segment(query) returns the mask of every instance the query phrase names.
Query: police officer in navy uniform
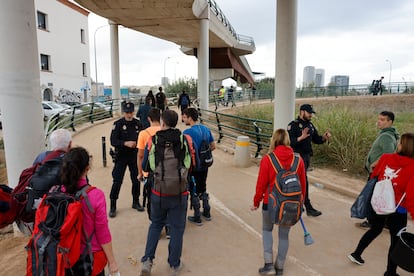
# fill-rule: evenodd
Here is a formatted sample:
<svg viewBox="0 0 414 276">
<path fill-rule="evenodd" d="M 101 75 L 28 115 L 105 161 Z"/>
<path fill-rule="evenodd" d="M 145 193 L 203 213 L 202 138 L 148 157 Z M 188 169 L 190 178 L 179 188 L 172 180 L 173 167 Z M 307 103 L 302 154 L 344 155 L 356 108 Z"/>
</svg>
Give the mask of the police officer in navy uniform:
<svg viewBox="0 0 414 276">
<path fill-rule="evenodd" d="M 291 146 L 295 152 L 300 154 L 305 164 L 305 169 L 307 170 L 310 164 L 310 159 L 313 154 L 312 149 L 312 142 L 316 144 L 322 144 L 327 141 L 328 141 L 332 134 L 327 130 L 322 136 L 318 134 L 316 127 L 311 123 L 312 116 L 316 113 L 313 109 L 312 105 L 308 104 L 304 104 L 300 106 L 300 113 L 297 119 L 289 123 L 287 130 L 290 138 Z M 304 203 L 306 210 L 307 215 L 316 217 L 321 215 L 321 212 L 313 208 L 309 198 L 308 179 L 306 176 L 306 190 L 307 190 Z"/>
<path fill-rule="evenodd" d="M 132 183 L 132 195 L 133 201 L 132 208 L 133 208 L 141 212 L 144 210 L 139 201 L 140 191 L 140 183 L 138 179 L 137 154 L 137 141 L 138 135 L 142 127 L 141 122 L 134 117 L 134 104 L 131 102 L 127 102 L 123 101 L 121 105 L 124 117 L 114 122 L 110 139 L 112 147 L 115 147 L 114 166 L 112 173 L 113 179 L 113 183 L 110 194 L 110 208 L 109 217 L 116 217 L 116 202 L 119 196 L 120 189 L 122 184 L 127 165 L 128 166 Z"/>
</svg>

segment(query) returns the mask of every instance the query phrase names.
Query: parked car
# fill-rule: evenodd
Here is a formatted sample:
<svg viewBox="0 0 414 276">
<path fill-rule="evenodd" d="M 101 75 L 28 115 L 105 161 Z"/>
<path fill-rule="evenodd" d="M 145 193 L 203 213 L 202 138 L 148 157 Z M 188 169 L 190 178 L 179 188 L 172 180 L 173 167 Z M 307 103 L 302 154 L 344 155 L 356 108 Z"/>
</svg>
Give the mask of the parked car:
<svg viewBox="0 0 414 276">
<path fill-rule="evenodd" d="M 54 115 L 58 113 L 64 113 L 64 109 L 62 106 L 55 102 L 49 101 L 42 101 L 42 104 L 44 113 L 44 117 L 45 119 L 49 118 Z"/>
<path fill-rule="evenodd" d="M 64 108 L 64 113 L 67 115 L 72 115 L 73 113 L 73 111 L 74 107 L 69 105 L 70 104 L 62 103 L 58 104 Z M 75 115 L 83 113 L 82 112 L 82 110 L 78 108 L 75 108 Z"/>
</svg>

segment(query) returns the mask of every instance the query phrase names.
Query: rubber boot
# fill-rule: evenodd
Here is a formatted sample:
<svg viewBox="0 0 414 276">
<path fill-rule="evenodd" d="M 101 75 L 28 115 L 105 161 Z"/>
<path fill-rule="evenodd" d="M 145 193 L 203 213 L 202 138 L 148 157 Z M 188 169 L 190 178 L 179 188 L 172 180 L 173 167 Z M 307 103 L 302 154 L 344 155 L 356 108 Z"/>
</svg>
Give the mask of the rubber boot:
<svg viewBox="0 0 414 276">
<path fill-rule="evenodd" d="M 197 195 L 193 195 L 192 197 L 191 195 L 191 204 L 194 211 L 194 216 L 190 216 L 188 217 L 188 221 L 197 225 L 201 226 L 202 224 L 200 214 L 200 200 L 198 196 Z"/>
<path fill-rule="evenodd" d="M 209 194 L 205 192 L 202 194 L 203 208 L 203 212 L 202 214 L 205 219 L 209 221 L 211 220 L 210 208 L 209 201 Z"/>
<path fill-rule="evenodd" d="M 110 206 L 109 217 L 113 218 L 116 217 L 116 201 L 115 199 L 111 199 L 110 202 Z"/>
</svg>

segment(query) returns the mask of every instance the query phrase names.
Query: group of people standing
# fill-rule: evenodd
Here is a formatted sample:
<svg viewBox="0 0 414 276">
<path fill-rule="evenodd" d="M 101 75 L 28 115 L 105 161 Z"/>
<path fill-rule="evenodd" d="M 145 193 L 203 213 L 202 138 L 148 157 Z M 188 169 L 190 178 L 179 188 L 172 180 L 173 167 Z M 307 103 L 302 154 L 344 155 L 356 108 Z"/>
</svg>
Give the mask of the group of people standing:
<svg viewBox="0 0 414 276">
<path fill-rule="evenodd" d="M 181 261 L 183 238 L 186 220 L 197 225 L 202 225 L 201 217 L 209 221 L 211 217 L 209 201 L 206 184 L 208 172 L 208 168 L 199 166 L 197 162 L 199 149 L 203 140 L 208 142 L 211 150 L 215 148 L 214 139 L 209 128 L 197 123 L 198 119 L 198 112 L 195 108 L 191 108 L 188 95 L 183 91 L 180 97 L 179 105 L 182 113 L 182 120 L 189 128 L 182 132 L 177 128 L 178 114 L 174 110 L 151 107 L 152 100 L 150 93 L 145 100 L 145 104 L 150 106 L 146 112 L 141 106 L 137 113 L 141 120 L 137 120 L 133 115 L 134 109 L 134 104 L 130 102 L 123 103 L 123 117 L 115 122 L 111 133 L 111 144 L 115 147 L 116 157 L 113 172 L 113 183 L 110 196 L 111 205 L 109 213 L 109 217 L 116 217 L 116 204 L 126 168 L 129 168 L 132 184 L 132 208 L 142 212 L 148 207 L 150 222 L 144 256 L 140 259 L 142 263 L 141 275 L 151 275 L 151 271 L 159 238 L 162 230 L 165 226 L 167 238 L 170 238 L 168 263 L 171 268 L 172 275 L 178 275 L 183 265 Z M 182 160 L 192 160 L 189 164 L 183 161 L 189 170 L 188 176 L 185 175 L 188 186 L 177 194 L 167 194 L 158 188 L 157 177 L 158 169 L 153 168 L 160 162 L 164 162 L 162 156 L 151 148 L 159 144 L 165 147 L 170 144 L 181 143 L 182 148 L 187 150 L 180 153 L 185 155 Z M 141 191 L 140 182 L 150 183 L 149 196 L 149 205 L 143 206 L 140 201 Z M 192 194 L 190 203 L 194 211 L 194 216 L 187 216 L 188 194 Z M 166 165 L 162 172 L 167 176 L 169 170 L 177 170 L 176 166 L 172 169 Z M 155 154 L 155 161 L 151 158 L 151 154 Z M 164 150 L 161 155 L 166 154 Z M 144 121 L 142 116 L 146 116 Z"/>
<path fill-rule="evenodd" d="M 393 260 L 391 256 L 398 240 L 397 233 L 407 226 L 407 212 L 414 216 L 414 176 L 412 172 L 414 168 L 414 133 L 405 133 L 400 136 L 393 126 L 395 117 L 393 112 L 383 111 L 378 115 L 377 126 L 380 132 L 373 143 L 366 159 L 365 166 L 369 175 L 368 179 L 376 178 L 380 181 L 391 175 L 395 196 L 395 202 L 400 202 L 394 213 L 387 215 L 376 214 L 372 207 L 366 221 L 358 224 L 361 228 L 369 228 L 360 240 L 356 248 L 348 257 L 354 263 L 362 266 L 365 262 L 361 256 L 364 251 L 369 245 L 382 231 L 384 227 L 388 227 L 391 239 L 391 243 L 388 251 L 387 264 L 384 276 L 397 276 L 397 265 Z M 277 129 L 273 134 L 270 144 L 269 152 L 275 155 L 287 171 L 291 167 L 295 153 L 299 153 L 301 158 L 296 170 L 302 186 L 303 202 L 307 215 L 315 217 L 323 214 L 318 210 L 314 209 L 309 198 L 309 186 L 306 174 L 312 154 L 312 143 L 321 144 L 329 141 L 331 134 L 328 130 L 321 136 L 311 122 L 312 116 L 315 112 L 310 104 L 302 104 L 300 108 L 300 112 L 297 119 L 289 123 L 287 129 Z M 279 236 L 277 258 L 273 260 L 273 238 L 272 234 L 273 226 L 269 215 L 268 196 L 271 187 L 275 180 L 275 170 L 272 166 L 270 155 L 266 155 L 261 162 L 253 203 L 251 210 L 257 210 L 262 200 L 262 234 L 265 265 L 258 270 L 260 275 L 282 275 L 288 247 L 288 237 L 290 226 L 279 225 Z"/>
<path fill-rule="evenodd" d="M 224 106 L 228 107 L 228 106 L 231 101 L 231 107 L 235 107 L 236 106 L 234 96 L 234 87 L 231 85 L 226 91 L 226 88 L 222 85 L 219 89 L 217 93 L 217 99 L 218 97 L 217 103 L 218 105 L 221 104 Z"/>
</svg>

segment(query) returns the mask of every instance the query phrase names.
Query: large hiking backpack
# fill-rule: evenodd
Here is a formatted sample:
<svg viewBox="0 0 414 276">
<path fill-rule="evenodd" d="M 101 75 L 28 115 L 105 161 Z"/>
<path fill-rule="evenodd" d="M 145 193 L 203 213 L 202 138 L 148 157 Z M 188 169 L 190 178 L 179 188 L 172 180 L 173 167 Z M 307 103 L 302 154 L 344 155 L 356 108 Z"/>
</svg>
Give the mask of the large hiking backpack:
<svg viewBox="0 0 414 276">
<path fill-rule="evenodd" d="M 27 276 L 51 275 L 58 276 L 65 276 L 65 270 L 70 271 L 72 275 L 76 275 L 71 269 L 82 256 L 88 255 L 90 259 L 90 263 L 85 263 L 86 266 L 85 271 L 91 271 L 92 265 L 92 252 L 90 243 L 91 237 L 84 236 L 87 243 L 85 250 L 81 255 L 81 237 L 86 234 L 82 224 L 82 206 L 81 199 L 85 200 L 90 211 L 93 212 L 93 209 L 86 194 L 95 187 L 87 185 L 74 195 L 67 194 L 63 192 L 58 188 L 44 196 L 36 212 L 36 217 L 34 229 L 32 236 L 26 248 L 28 252 L 27 265 Z M 78 275 L 90 275 L 86 272 Z"/>
<path fill-rule="evenodd" d="M 189 99 L 187 95 L 183 95 L 181 98 L 180 105 L 183 106 L 187 106 L 185 107 L 189 106 Z"/>
<path fill-rule="evenodd" d="M 13 211 L 10 207 L 11 195 L 12 189 L 6 185 L 4 184 L 0 184 L 0 229 L 14 222 L 15 218 L 15 214 Z"/>
<path fill-rule="evenodd" d="M 177 129 L 172 129 L 165 131 L 159 131 L 152 139 L 152 143 L 148 145 L 149 153 L 149 166 L 153 177 L 154 183 L 153 189 L 163 195 L 178 195 L 187 190 L 187 179 L 188 173 L 191 163 L 191 158 L 187 141 L 182 133 Z"/>
<path fill-rule="evenodd" d="M 297 172 L 299 161 L 299 156 L 295 153 L 290 169 L 287 170 L 282 167 L 277 157 L 273 153 L 269 153 L 269 157 L 276 173 L 275 182 L 269 188 L 268 205 L 268 209 L 273 223 L 280 225 L 290 226 L 296 224 L 301 215 L 302 209 L 302 199 L 301 184 Z"/>
<path fill-rule="evenodd" d="M 34 222 L 35 214 L 35 209 L 33 209 L 33 204 L 35 201 L 35 195 L 40 195 L 40 200 L 44 194 L 48 192 L 53 185 L 60 184 L 60 178 L 59 173 L 61 164 L 53 169 L 49 168 L 51 164 L 57 165 L 56 161 L 52 161 L 56 158 L 61 159 L 62 152 L 58 151 L 52 151 L 47 155 L 42 163 L 36 163 L 30 167 L 27 168 L 22 171 L 19 178 L 18 185 L 13 189 L 10 204 L 12 210 L 13 210 L 15 219 L 18 220 L 29 223 Z M 38 176 L 36 176 L 36 181 L 31 184 L 30 183 L 33 177 L 38 171 L 43 173 L 52 171 L 56 174 L 52 177 L 52 173 L 47 173 L 47 177 L 43 179 Z M 31 188 L 33 187 L 44 186 L 48 186 L 47 190 L 42 189 L 42 193 L 39 193 L 36 188 Z M 52 162 L 44 167 L 46 168 L 41 169 L 42 166 L 50 161 Z M 43 185 L 38 185 L 37 182 L 47 183 Z M 30 194 L 30 201 L 29 198 L 29 190 L 31 190 Z M 47 182 L 52 179 L 51 183 Z M 57 177 L 59 181 L 56 180 Z"/>
</svg>

